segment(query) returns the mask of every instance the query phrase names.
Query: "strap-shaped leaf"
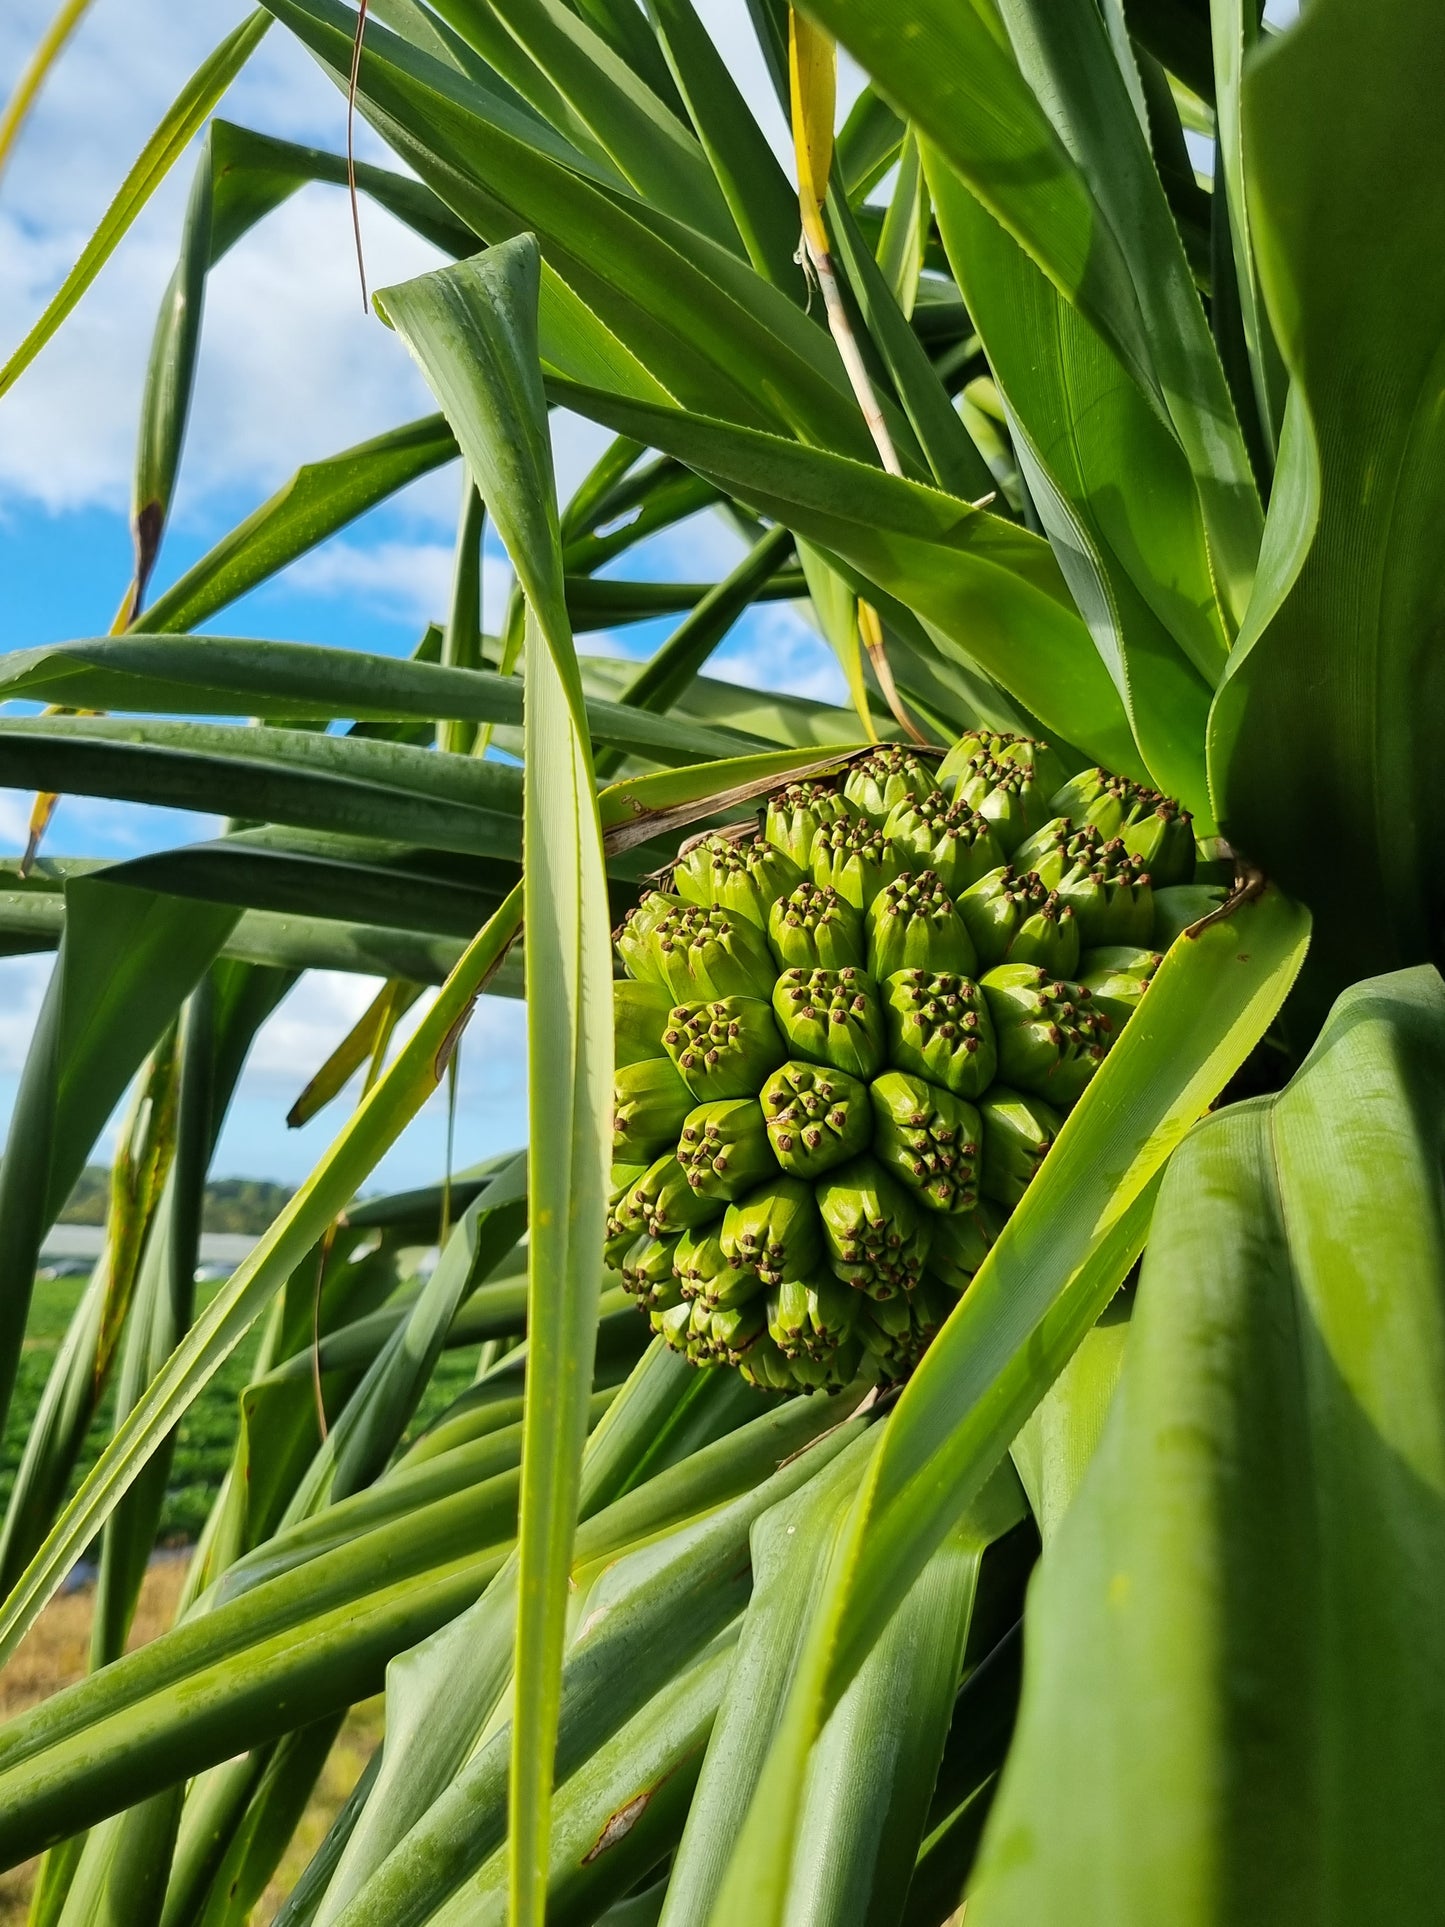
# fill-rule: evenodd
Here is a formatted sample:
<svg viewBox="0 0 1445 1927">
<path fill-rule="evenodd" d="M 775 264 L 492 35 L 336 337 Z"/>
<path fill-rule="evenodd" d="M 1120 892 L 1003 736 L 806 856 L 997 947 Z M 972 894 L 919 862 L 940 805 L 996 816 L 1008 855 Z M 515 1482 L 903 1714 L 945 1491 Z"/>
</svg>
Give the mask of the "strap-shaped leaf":
<svg viewBox="0 0 1445 1927">
<path fill-rule="evenodd" d="M 0 780 L 16 786 L 107 796 L 339 832 L 403 838 L 436 847 L 515 859 L 520 850 L 519 771 L 494 761 L 435 754 L 410 745 L 268 727 L 243 728 L 201 723 L 58 716 L 7 720 L 0 724 Z"/>
<path fill-rule="evenodd" d="M 89 287 L 159 185 L 246 62 L 270 24 L 270 15 L 258 7 L 220 43 L 190 78 L 147 143 L 78 260 L 24 340 L 0 369 L 0 395 L 9 389 L 62 324 Z"/>
<path fill-rule="evenodd" d="M 530 1132 L 529 1381 L 520 1522 L 516 1679 L 519 1704 L 529 1710 L 513 1734 L 509 1848 L 511 1907 L 515 1922 L 541 1924 L 546 1904 L 551 1802 L 569 1568 L 576 1523 L 602 1241 L 608 1194 L 612 1056 L 612 966 L 603 843 L 580 675 L 566 610 L 561 540 L 538 346 L 540 255 L 535 239 L 524 236 L 459 265 L 384 292 L 377 305 L 402 334 L 439 398 L 498 523 L 526 597 L 525 890 Z"/>
<path fill-rule="evenodd" d="M 1086 324 L 931 147 L 926 159 L 940 230 L 1009 413 L 1014 448 L 1057 559 L 1128 710 L 1136 742 L 1157 786 L 1184 801 L 1206 830 L 1212 819 L 1202 749 L 1210 695 L 1228 659 L 1226 633 L 1217 598 L 1197 492 L 1178 444 L 1096 331 Z"/>
<path fill-rule="evenodd" d="M 737 239 L 724 198 L 692 131 L 613 50 L 584 17 L 555 0 L 500 0 L 483 8 L 473 0 L 442 0 L 441 12 L 465 38 L 480 25 L 483 52 L 497 45 L 498 23 L 528 56 L 531 71 L 540 74 L 639 198 L 666 211 L 723 244 L 736 247 Z M 531 74 L 515 69 L 523 91 Z"/>
<path fill-rule="evenodd" d="M 586 1591 L 585 1620 L 569 1648 L 564 1673 L 558 1751 L 559 1786 L 738 1615 L 747 1602 L 750 1579 L 747 1538 L 754 1521 L 800 1487 L 818 1481 L 858 1428 L 856 1423 L 832 1428 L 751 1490 L 636 1553 L 604 1560 L 575 1582 Z M 469 1760 L 444 1793 L 345 1908 L 330 1915 L 338 1927 L 359 1927 L 370 1920 L 391 1927 L 419 1927 L 504 1840 L 510 1732 L 502 1726 Z"/>
<path fill-rule="evenodd" d="M 484 101 L 464 100 L 453 77 L 380 29 L 369 30 L 360 70 L 360 103 L 394 141 L 400 139 L 405 156 L 451 205 L 459 205 L 452 181 L 472 183 L 464 217 L 495 243 L 526 229 L 535 232 L 551 269 L 665 389 L 685 402 L 755 426 L 781 426 L 866 458 L 872 448 L 831 340 L 798 306 L 729 250 L 667 214 L 598 187 L 491 112 Z M 351 17 L 337 0 L 274 0 L 274 9 L 340 81 L 350 70 Z M 906 421 L 897 419 L 896 431 L 917 463 Z"/>
<path fill-rule="evenodd" d="M 1145 776 L 1122 702 L 1068 595 L 1048 545 L 1028 531 L 921 485 L 820 449 L 673 409 L 651 407 L 555 380 L 550 392 L 580 412 L 670 451 L 743 501 L 849 563 L 863 579 L 919 616 L 945 647 L 984 669 L 1063 741 L 1075 743 L 1108 767 Z"/>
<path fill-rule="evenodd" d="M 1237 629 L 1252 585 L 1262 529 L 1262 512 L 1246 447 L 1179 231 L 1151 157 L 1144 95 L 1120 9 L 1108 21 L 1094 0 L 998 0 L 1020 68 L 1081 170 L 1102 220 L 1116 237 L 1128 267 L 1149 344 L 1152 392 L 1186 457 L 1198 491 L 1228 629 Z"/>
<path fill-rule="evenodd" d="M 430 1641 L 393 1664 L 388 1679 L 390 1748 L 375 1790 L 355 1828 L 328 1892 L 327 1912 L 333 1920 L 438 1803 L 475 1752 L 511 1674 L 516 1602 L 514 1561 L 478 1603 Z M 793 1400 L 686 1456 L 648 1480 L 632 1482 L 648 1448 L 677 1406 L 691 1374 L 658 1341 L 641 1361 L 588 1442 L 583 1481 L 584 1523 L 577 1534 L 576 1565 L 599 1569 L 632 1543 L 648 1543 L 682 1522 L 714 1511 L 762 1486 L 828 1424 L 824 1413 Z"/>
<path fill-rule="evenodd" d="M 0 664 L 0 701 L 26 695 L 75 708 L 178 714 L 252 716 L 264 720 L 438 718 L 520 725 L 523 693 L 519 682 L 481 669 L 412 661 L 341 648 L 206 636 L 151 637 L 131 633 L 10 653 Z M 586 727 L 593 740 L 667 762 L 717 758 L 736 744 L 704 727 L 637 710 L 652 707 L 595 700 L 586 704 Z M 758 585 L 750 575 L 748 593 Z"/>
<path fill-rule="evenodd" d="M 649 0 L 647 11 L 754 268 L 779 288 L 796 296 L 803 285 L 797 253 L 796 202 L 790 184 L 729 68 L 704 27 L 691 0 Z"/>
<path fill-rule="evenodd" d="M 998 10 L 984 0 L 912 0 L 908 34 L 865 0 L 811 0 L 810 10 L 837 32 L 900 111 L 907 115 L 1072 304 L 1103 336 L 1180 443 L 1198 489 L 1222 597 L 1232 629 L 1242 617 L 1257 559 L 1262 513 L 1229 392 L 1129 89 L 1094 0 L 1005 0 Z"/>
<path fill-rule="evenodd" d="M 1116 1927 L 1253 1918 L 1287 1926 L 1384 1908 L 1395 1920 L 1429 1919 L 1445 1870 L 1438 1830 L 1418 1824 L 1445 1790 L 1438 1736 L 1445 1672 L 1438 1599 L 1445 1573 L 1440 1517 L 1445 1466 L 1445 1223 L 1439 1174 L 1445 1101 L 1445 985 L 1422 967 L 1360 984 L 1342 996 L 1305 1065 L 1280 1096 L 1225 1108 L 1192 1131 L 1167 1172 L 1156 1207 L 1122 1381 L 1097 1456 L 1029 1594 L 1025 1696 L 1020 1727 L 968 1904 L 969 1921 L 999 1927 L 1058 1917 Z"/>
<path fill-rule="evenodd" d="M 730 1866 L 726 1891 L 748 1896 L 750 1921 L 779 1923 L 798 1810 L 800 1764 L 827 1714 L 926 1561 L 1002 1457 L 1015 1434 L 1110 1300 L 1142 1245 L 1161 1170 L 1182 1137 L 1264 1033 L 1298 972 L 1309 932 L 1306 913 L 1273 890 L 1224 919 L 1180 938 L 1167 956 L 1141 1008 L 1068 1120 L 1042 1170 L 902 1395 L 843 1532 L 794 1693 Z"/>
<path fill-rule="evenodd" d="M 142 620 L 146 631 L 179 632 L 192 628 L 412 481 L 455 458 L 457 445 L 441 416 L 432 416 L 382 435 L 321 462 L 303 465 L 290 481 L 208 551 L 150 605 Z"/>
<path fill-rule="evenodd" d="M 1287 380 L 1270 319 L 1264 307 L 1251 228 L 1251 214 L 1246 184 L 1243 80 L 1245 63 L 1262 38 L 1257 8 L 1248 0 L 1218 0 L 1210 9 L 1217 124 L 1217 159 L 1225 201 L 1234 277 L 1253 390 L 1254 411 L 1263 447 L 1271 461 L 1276 451 L 1283 415 Z"/>
<path fill-rule="evenodd" d="M 1435 241 L 1445 223 L 1445 126 L 1427 100 L 1445 50 L 1445 15 L 1415 0 L 1388 0 L 1363 17 L 1344 0 L 1323 0 L 1254 64 L 1244 89 L 1251 220 L 1264 290 L 1293 382 L 1258 589 L 1210 723 L 1210 772 L 1226 835 L 1311 904 L 1316 917 L 1317 1008 L 1359 974 L 1440 955 L 1439 904 L 1445 900 L 1445 847 L 1435 832 L 1437 775 L 1445 759 L 1445 715 L 1435 643 L 1445 599 L 1438 529 L 1445 517 L 1445 417 L 1440 410 L 1440 341 L 1445 329 L 1445 259 Z"/>
</svg>

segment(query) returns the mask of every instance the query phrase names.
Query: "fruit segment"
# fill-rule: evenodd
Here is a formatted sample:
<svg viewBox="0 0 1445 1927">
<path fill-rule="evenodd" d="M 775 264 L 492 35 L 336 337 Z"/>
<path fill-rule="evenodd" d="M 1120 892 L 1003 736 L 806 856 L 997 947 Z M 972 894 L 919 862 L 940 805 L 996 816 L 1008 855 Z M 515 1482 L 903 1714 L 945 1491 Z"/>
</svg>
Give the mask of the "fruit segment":
<svg viewBox="0 0 1445 1927">
<path fill-rule="evenodd" d="M 1171 938 L 1219 905 L 1223 890 L 1194 883 L 1193 823 L 1174 801 L 1099 768 L 1068 776 L 1050 747 L 1021 736 L 971 731 L 942 760 L 894 743 L 855 756 L 833 775 L 778 786 L 757 820 L 695 835 L 680 849 L 667 890 L 648 890 L 617 931 L 615 1157 L 604 1255 L 664 1341 L 696 1365 L 726 1365 L 773 1394 L 833 1390 L 906 1378 L 957 1304 L 1045 1161 L 1058 1132 L 1144 998 Z"/>
</svg>

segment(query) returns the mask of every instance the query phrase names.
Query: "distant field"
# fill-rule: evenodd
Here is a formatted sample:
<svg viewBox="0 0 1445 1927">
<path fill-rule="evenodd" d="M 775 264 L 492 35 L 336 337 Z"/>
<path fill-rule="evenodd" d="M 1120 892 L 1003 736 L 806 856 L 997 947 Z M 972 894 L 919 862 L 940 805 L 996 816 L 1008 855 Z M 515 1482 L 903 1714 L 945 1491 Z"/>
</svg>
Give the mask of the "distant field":
<svg viewBox="0 0 1445 1927">
<path fill-rule="evenodd" d="M 232 1452 L 238 1424 L 238 1397 L 251 1376 L 258 1338 L 253 1334 L 244 1340 L 189 1409 L 181 1423 L 161 1525 L 162 1541 L 192 1541 L 200 1531 Z M 85 1279 L 37 1280 L 10 1418 L 0 1450 L 0 1509 L 8 1502 L 24 1442 L 57 1350 L 85 1288 Z M 476 1367 L 477 1347 L 446 1353 L 434 1376 L 417 1423 L 423 1423 L 468 1385 Z M 109 1435 L 113 1418 L 113 1391 L 108 1391 L 89 1433 L 74 1484 L 92 1464 Z M 208 1283 L 197 1289 L 198 1311 L 220 1287 Z"/>
<path fill-rule="evenodd" d="M 193 1540 L 202 1526 L 232 1452 L 237 1429 L 239 1395 L 249 1378 L 258 1340 L 248 1336 L 191 1407 L 181 1425 L 161 1526 L 161 1539 L 173 1545 Z M 85 1671 L 93 1593 L 88 1585 L 53 1600 L 0 1679 L 0 1722 L 80 1677 Z M 326 1764 L 310 1805 L 274 1881 L 252 1916 L 252 1927 L 269 1922 L 317 1845 L 380 1737 L 383 1704 L 378 1698 L 352 1710 Z M 7 1504 L 27 1432 L 54 1358 L 85 1288 L 85 1279 L 37 1280 L 9 1426 L 0 1453 L 0 1506 Z M 147 1575 L 131 1641 L 134 1647 L 169 1627 L 185 1570 L 184 1555 L 156 1560 Z M 425 1424 L 473 1380 L 477 1361 L 476 1346 L 444 1354 L 412 1430 Z M 0 1874 L 0 1927 L 20 1927 L 26 1918 L 36 1862 Z M 90 1430 L 76 1483 L 103 1446 L 111 1427 L 114 1395 L 108 1393 Z M 220 1287 L 210 1283 L 198 1288 L 198 1310 Z"/>
<path fill-rule="evenodd" d="M 93 1594 L 87 1587 L 52 1601 L 9 1665 L 0 1672 L 0 1720 L 8 1719 L 82 1676 L 86 1668 Z M 304 1816 L 271 1885 L 251 1917 L 251 1927 L 270 1922 L 351 1789 L 381 1736 L 383 1702 L 380 1697 L 353 1708 L 330 1754 Z M 185 1573 L 184 1557 L 154 1563 L 144 1582 L 131 1640 L 132 1649 L 169 1628 Z M 0 1927 L 24 1927 L 38 1862 L 31 1861 L 0 1874 Z"/>
<path fill-rule="evenodd" d="M 288 1186 L 262 1180 L 233 1178 L 209 1180 L 203 1194 L 203 1229 L 213 1232 L 240 1232 L 258 1236 L 265 1231 L 293 1192 Z M 101 1226 L 106 1222 L 112 1174 L 108 1166 L 90 1165 L 84 1169 L 59 1217 L 61 1223 Z"/>
</svg>

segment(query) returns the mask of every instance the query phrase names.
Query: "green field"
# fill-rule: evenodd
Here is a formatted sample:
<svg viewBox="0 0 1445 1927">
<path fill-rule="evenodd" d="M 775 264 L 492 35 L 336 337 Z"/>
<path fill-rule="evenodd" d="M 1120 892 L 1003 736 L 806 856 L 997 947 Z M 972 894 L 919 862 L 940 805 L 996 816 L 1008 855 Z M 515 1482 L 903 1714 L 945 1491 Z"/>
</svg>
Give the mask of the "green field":
<svg viewBox="0 0 1445 1927">
<path fill-rule="evenodd" d="M 160 1531 L 161 1541 L 175 1543 L 194 1540 L 204 1522 L 230 1457 L 238 1428 L 239 1395 L 249 1380 L 259 1336 L 254 1332 L 242 1342 L 187 1411 L 180 1425 Z M 28 1431 L 53 1362 L 87 1282 L 84 1278 L 37 1279 L 11 1413 L 0 1453 L 0 1508 L 7 1504 Z M 469 1384 L 476 1368 L 476 1346 L 445 1353 L 432 1379 L 417 1423 L 424 1423 Z M 97 1457 L 112 1428 L 114 1388 L 108 1389 L 89 1431 L 71 1489 Z M 198 1311 L 220 1286 L 210 1282 L 197 1288 Z"/>
</svg>

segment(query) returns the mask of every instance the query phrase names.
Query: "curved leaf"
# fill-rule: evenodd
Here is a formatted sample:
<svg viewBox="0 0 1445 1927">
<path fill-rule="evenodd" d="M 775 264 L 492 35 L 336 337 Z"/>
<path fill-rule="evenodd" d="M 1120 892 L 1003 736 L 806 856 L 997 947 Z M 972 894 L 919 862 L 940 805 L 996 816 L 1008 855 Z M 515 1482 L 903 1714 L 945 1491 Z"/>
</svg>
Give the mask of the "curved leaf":
<svg viewBox="0 0 1445 1927">
<path fill-rule="evenodd" d="M 1059 563 L 1129 714 L 1138 748 L 1158 787 L 1185 802 L 1206 835 L 1213 821 L 1202 752 L 1210 696 L 1228 657 L 1197 493 L 1181 450 L 1112 353 L 930 147 L 924 159 L 941 232 L 1009 413 L 1014 448 Z"/>
<path fill-rule="evenodd" d="M 482 669 L 404 660 L 363 651 L 309 644 L 179 635 L 158 638 L 132 633 L 12 652 L 0 660 L 0 701 L 28 695 L 76 709 L 256 717 L 261 720 L 434 718 L 519 725 L 522 719 L 521 683 Z M 587 727 L 595 741 L 663 761 L 713 759 L 736 746 L 720 733 L 664 716 L 643 716 L 629 705 L 595 701 L 587 704 Z"/>
<path fill-rule="evenodd" d="M 1279 1097 L 1230 1107 L 1198 1126 L 1176 1155 L 1159 1194 L 1122 1384 L 1100 1450 L 1030 1593 L 1021 1723 L 967 1908 L 980 1927 L 1067 1917 L 1111 1927 L 1263 1920 L 1285 1927 L 1381 1912 L 1398 1921 L 1430 1918 L 1445 1870 L 1438 1831 L 1419 1822 L 1445 1792 L 1437 1735 L 1445 1709 L 1445 1654 L 1437 1603 L 1445 1573 L 1445 1217 L 1439 1176 L 1445 1099 L 1445 987 L 1432 969 L 1418 969 L 1355 986 L 1339 1001 L 1307 1063 Z"/>
<path fill-rule="evenodd" d="M 1110 768 L 1144 775 L 1121 700 L 1074 608 L 1047 544 L 1027 531 L 920 484 L 825 451 L 683 411 L 646 405 L 564 381 L 552 381 L 551 392 L 580 413 L 664 448 L 751 506 L 851 564 L 860 576 L 913 611 L 946 646 L 985 669 L 1063 741 L 1075 743 Z"/>
<path fill-rule="evenodd" d="M 535 239 L 524 237 L 378 296 L 378 309 L 401 333 L 442 404 L 501 531 L 526 597 L 525 836 L 526 971 L 530 1121 L 528 1297 L 529 1387 L 518 1538 L 517 1696 L 530 1715 L 514 1726 L 509 1794 L 509 1903 L 514 1923 L 541 1925 L 546 1905 L 551 1801 L 569 1568 L 576 1525 L 596 1317 L 598 1269 L 609 1191 L 612 1060 L 612 961 L 604 850 L 581 680 L 563 592 L 563 558 L 538 346 L 540 256 Z"/>
<path fill-rule="evenodd" d="M 281 1285 L 331 1224 L 440 1079 L 443 1054 L 489 976 L 516 935 L 522 915 L 519 886 L 467 950 L 423 1020 L 344 1127 L 330 1151 L 226 1285 L 215 1296 L 114 1435 L 0 1612 L 0 1657 L 12 1651 L 48 1599 L 202 1385 L 206 1383 Z M 90 953 L 114 964 L 114 948 L 110 946 Z M 190 905 L 191 927 L 199 921 Z"/>
<path fill-rule="evenodd" d="M 190 722 L 145 722 L 93 717 L 49 716 L 0 721 L 0 783 L 131 800 L 337 832 L 403 839 L 434 847 L 514 859 L 520 854 L 520 771 L 496 761 L 444 755 L 403 744 L 277 728 L 245 728 Z"/>
<path fill-rule="evenodd" d="M 150 604 L 137 625 L 149 632 L 179 632 L 196 626 L 397 490 L 456 457 L 456 443 L 441 416 L 432 416 L 385 433 L 321 462 L 304 464 L 285 485 L 227 535 Z"/>
<path fill-rule="evenodd" d="M 7 391 L 54 334 L 85 293 L 158 186 L 246 62 L 270 24 L 270 16 L 259 7 L 222 41 L 190 79 L 146 144 L 80 257 L 24 340 L 0 369 L 0 395 Z"/>
<path fill-rule="evenodd" d="M 729 1867 L 729 1892 L 748 1894 L 752 1921 L 779 1922 L 798 1809 L 800 1765 L 821 1724 L 927 1559 L 981 1488 L 1027 1417 L 1108 1303 L 1143 1244 L 1160 1172 L 1186 1131 L 1258 1041 L 1288 991 L 1303 958 L 1309 920 L 1300 908 L 1272 891 L 1225 919 L 1181 936 L 1165 959 L 1144 1003 L 1067 1121 L 1041 1172 L 901 1396 L 840 1539 L 794 1696 Z"/>
<path fill-rule="evenodd" d="M 1434 831 L 1436 778 L 1445 756 L 1445 691 L 1434 637 L 1445 620 L 1445 574 L 1435 533 L 1445 516 L 1445 418 L 1439 406 L 1445 309 L 1445 259 L 1435 241 L 1445 222 L 1445 130 L 1428 97 L 1445 51 L 1445 15 L 1420 0 L 1384 0 L 1364 18 L 1344 0 L 1323 0 L 1253 63 L 1244 87 L 1251 220 L 1267 302 L 1294 383 L 1267 533 L 1270 562 L 1210 720 L 1210 773 L 1225 834 L 1309 903 L 1317 918 L 1316 1007 L 1355 976 L 1440 954 L 1445 855 Z"/>
</svg>

